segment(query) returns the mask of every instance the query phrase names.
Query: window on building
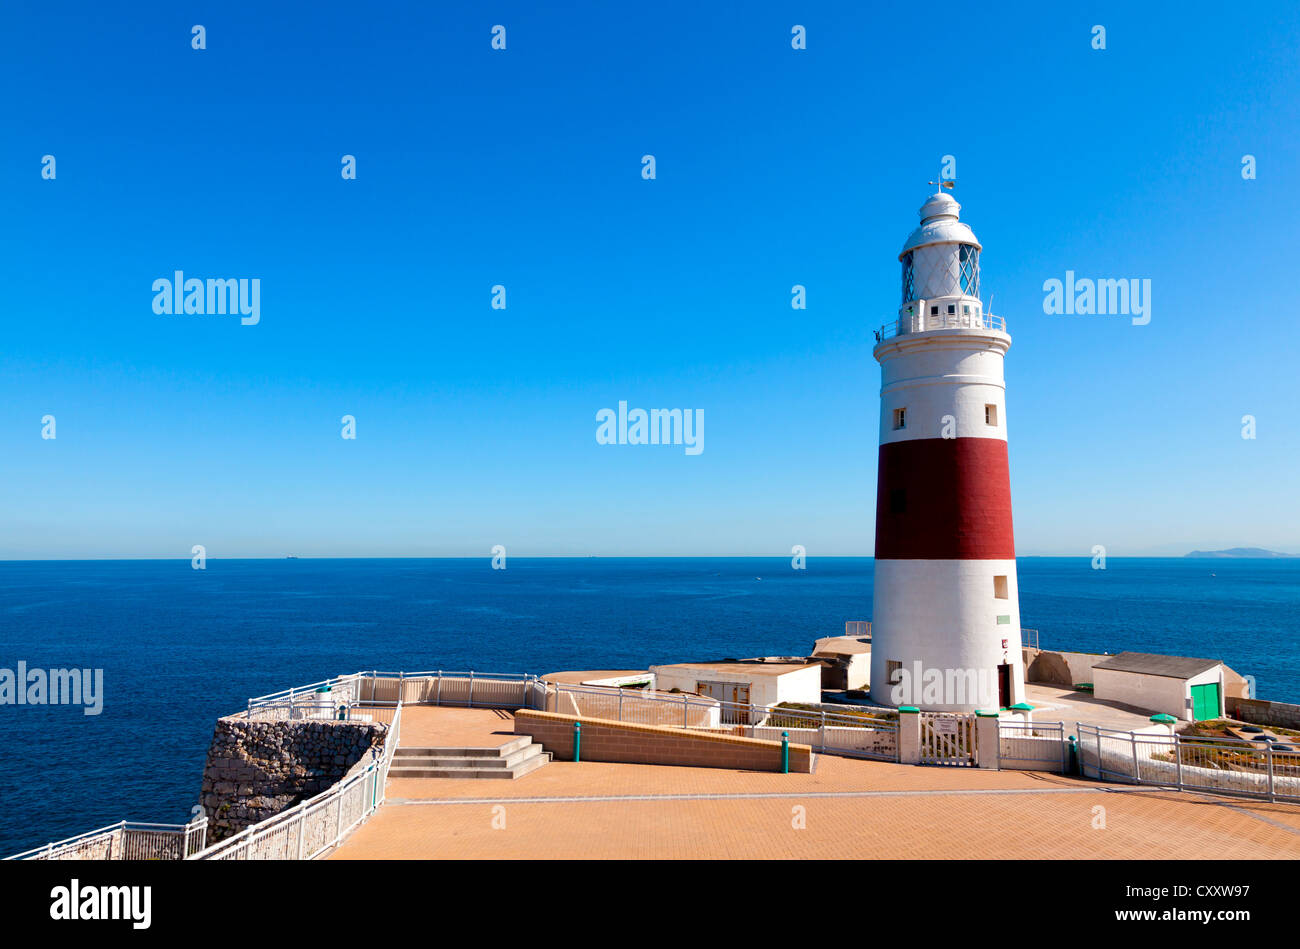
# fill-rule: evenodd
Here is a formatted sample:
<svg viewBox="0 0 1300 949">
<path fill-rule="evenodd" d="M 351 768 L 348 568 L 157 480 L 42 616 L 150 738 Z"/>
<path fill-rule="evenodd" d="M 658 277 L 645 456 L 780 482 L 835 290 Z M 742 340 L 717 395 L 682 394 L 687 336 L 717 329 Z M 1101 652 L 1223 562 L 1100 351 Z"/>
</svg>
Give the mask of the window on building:
<svg viewBox="0 0 1300 949">
<path fill-rule="evenodd" d="M 994 594 L 995 598 L 1004 599 L 1009 599 L 1008 576 L 1004 575 L 994 576 Z"/>
<path fill-rule="evenodd" d="M 931 315 L 937 315 L 939 311 L 938 305 L 932 305 L 930 308 Z"/>
<path fill-rule="evenodd" d="M 901 661 L 891 660 L 887 660 L 886 665 L 886 682 L 892 685 L 897 684 L 901 678 L 901 674 L 902 665 Z"/>
<path fill-rule="evenodd" d="M 910 252 L 902 258 L 902 303 L 906 303 L 912 301 L 915 297 L 914 281 L 913 256 Z"/>
<path fill-rule="evenodd" d="M 948 314 L 955 314 L 956 310 L 955 308 L 955 304 L 949 304 L 947 307 Z"/>
<path fill-rule="evenodd" d="M 998 423 L 997 412 L 997 408 L 996 404 L 985 404 L 985 416 L 986 424 L 992 426 L 996 427 Z"/>
<path fill-rule="evenodd" d="M 892 514 L 900 514 L 906 512 L 906 489 L 892 489 L 890 496 L 890 510 Z"/>
<path fill-rule="evenodd" d="M 893 429 L 900 430 L 906 427 L 906 408 L 896 408 L 893 413 Z"/>
<path fill-rule="evenodd" d="M 979 286 L 978 249 L 972 245 L 961 244 L 959 248 L 959 282 L 963 293 L 973 297 L 979 297 Z"/>
</svg>

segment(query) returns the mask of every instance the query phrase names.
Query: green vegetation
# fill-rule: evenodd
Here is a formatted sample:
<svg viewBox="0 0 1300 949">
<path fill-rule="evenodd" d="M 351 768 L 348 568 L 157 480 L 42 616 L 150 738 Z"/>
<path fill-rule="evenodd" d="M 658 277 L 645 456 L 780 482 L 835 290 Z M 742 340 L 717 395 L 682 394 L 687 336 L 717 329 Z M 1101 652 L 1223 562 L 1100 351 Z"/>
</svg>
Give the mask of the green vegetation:
<svg viewBox="0 0 1300 949">
<path fill-rule="evenodd" d="M 1178 734 L 1191 738 L 1234 738 L 1238 737 L 1228 731 L 1228 726 L 1240 728 L 1239 723 L 1218 719 L 1190 723 L 1186 723 L 1178 730 Z M 1265 729 L 1275 735 L 1300 738 L 1300 731 L 1273 726 L 1257 726 Z"/>
</svg>

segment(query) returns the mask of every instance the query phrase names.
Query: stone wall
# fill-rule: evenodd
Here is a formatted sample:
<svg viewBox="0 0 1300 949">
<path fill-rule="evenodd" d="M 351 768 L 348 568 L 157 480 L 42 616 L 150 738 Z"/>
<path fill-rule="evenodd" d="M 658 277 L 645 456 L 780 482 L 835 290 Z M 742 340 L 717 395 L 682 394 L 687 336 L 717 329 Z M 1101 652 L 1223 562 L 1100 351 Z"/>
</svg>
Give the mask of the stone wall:
<svg viewBox="0 0 1300 949">
<path fill-rule="evenodd" d="M 378 723 L 323 720 L 268 721 L 248 720 L 236 716 L 218 719 L 207 755 L 200 801 L 209 820 L 208 844 L 224 839 L 325 790 L 369 763 L 371 747 L 381 747 L 388 725 Z"/>
<path fill-rule="evenodd" d="M 1276 726 L 1292 729 L 1300 729 L 1300 705 L 1257 699 L 1251 699 L 1229 696 L 1225 698 L 1225 711 L 1228 716 L 1237 720 L 1267 726 Z"/>
<path fill-rule="evenodd" d="M 725 735 L 673 727 L 643 725 L 583 717 L 581 721 L 581 760 L 725 768 L 742 770 L 779 771 L 781 766 L 782 742 Z M 530 736 L 560 760 L 573 761 L 574 716 L 520 709 L 514 716 L 514 733 Z M 812 749 L 808 745 L 790 743 L 789 748 L 789 771 L 797 773 L 811 773 Z"/>
</svg>

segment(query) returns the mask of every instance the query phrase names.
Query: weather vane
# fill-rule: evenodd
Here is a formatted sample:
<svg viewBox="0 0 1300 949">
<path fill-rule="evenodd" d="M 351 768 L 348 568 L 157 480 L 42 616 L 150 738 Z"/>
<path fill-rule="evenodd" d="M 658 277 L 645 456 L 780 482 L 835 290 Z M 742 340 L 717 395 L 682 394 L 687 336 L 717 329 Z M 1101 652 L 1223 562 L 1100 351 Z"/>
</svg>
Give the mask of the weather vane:
<svg viewBox="0 0 1300 949">
<path fill-rule="evenodd" d="M 955 188 L 955 180 L 951 179 L 944 179 L 942 169 L 938 178 L 938 180 L 934 180 L 927 182 L 929 185 L 933 185 L 937 187 L 942 191 L 942 189 L 946 188 L 951 190 Z"/>
</svg>

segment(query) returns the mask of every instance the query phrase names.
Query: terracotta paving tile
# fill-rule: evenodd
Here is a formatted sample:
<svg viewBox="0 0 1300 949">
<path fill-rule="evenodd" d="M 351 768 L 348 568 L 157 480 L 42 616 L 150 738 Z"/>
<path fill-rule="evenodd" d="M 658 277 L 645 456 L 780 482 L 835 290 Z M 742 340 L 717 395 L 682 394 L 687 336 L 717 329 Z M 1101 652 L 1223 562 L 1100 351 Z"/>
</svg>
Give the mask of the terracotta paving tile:
<svg viewBox="0 0 1300 949">
<path fill-rule="evenodd" d="M 1044 773 L 912 766 L 818 755 L 814 774 L 788 774 L 712 768 L 555 761 L 518 780 L 391 779 L 387 804 L 340 847 L 333 858 L 733 858 L 1155 858 L 1300 858 L 1300 806 L 1103 784 Z M 403 712 L 403 744 L 491 744 L 489 736 L 512 737 L 512 722 L 486 710 L 412 708 Z"/>
<path fill-rule="evenodd" d="M 421 706 L 403 706 L 399 747 L 497 747 L 515 738 L 513 717 L 509 712 L 501 710 Z"/>
</svg>

